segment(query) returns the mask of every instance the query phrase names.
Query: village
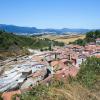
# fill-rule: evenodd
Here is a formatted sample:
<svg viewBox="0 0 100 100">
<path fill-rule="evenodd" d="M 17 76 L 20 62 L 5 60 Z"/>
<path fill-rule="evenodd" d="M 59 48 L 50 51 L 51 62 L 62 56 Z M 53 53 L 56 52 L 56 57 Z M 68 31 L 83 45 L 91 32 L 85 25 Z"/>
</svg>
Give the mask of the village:
<svg viewBox="0 0 100 100">
<path fill-rule="evenodd" d="M 8 60 L 4 61 L 7 63 L 1 67 L 5 67 L 5 70 L 0 77 L 0 92 L 4 92 L 2 96 L 4 100 L 10 100 L 11 96 L 15 94 L 20 94 L 31 89 L 31 87 L 35 86 L 42 83 L 48 84 L 53 77 L 59 80 L 60 79 L 68 77 L 69 75 L 73 77 L 75 77 L 77 74 L 80 68 L 80 64 L 86 60 L 88 56 L 89 57 L 94 56 L 100 58 L 100 38 L 96 38 L 96 43 L 92 42 L 84 46 L 75 45 L 69 44 L 71 45 L 66 45 L 63 47 L 56 46 L 52 47 L 52 51 L 39 51 L 35 52 L 34 49 L 32 52 L 31 50 L 31 55 L 27 56 L 20 57 L 13 60 Z"/>
</svg>

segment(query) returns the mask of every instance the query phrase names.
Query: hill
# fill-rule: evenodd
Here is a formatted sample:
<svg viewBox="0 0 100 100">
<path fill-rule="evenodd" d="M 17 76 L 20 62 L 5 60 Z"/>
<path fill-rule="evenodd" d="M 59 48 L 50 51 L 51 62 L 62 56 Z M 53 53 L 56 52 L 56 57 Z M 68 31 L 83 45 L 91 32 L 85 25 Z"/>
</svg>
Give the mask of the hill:
<svg viewBox="0 0 100 100">
<path fill-rule="evenodd" d="M 3 30 L 8 31 L 6 32 L 11 32 L 20 34 L 25 33 L 31 34 L 38 33 L 45 33 L 45 32 L 50 34 L 53 33 L 60 34 L 69 33 L 67 32 L 72 33 L 74 33 L 72 32 L 77 33 L 85 33 L 91 30 L 87 29 L 71 29 L 67 28 L 59 29 L 48 29 L 50 28 L 46 29 L 38 29 L 35 27 L 24 27 L 12 25 L 0 24 L 0 29 Z"/>
<path fill-rule="evenodd" d="M 61 42 L 59 42 L 53 41 L 45 38 L 43 39 L 39 39 L 39 38 L 35 36 L 34 37 L 30 36 L 32 37 L 26 36 L 16 35 L 12 33 L 9 33 L 4 31 L 0 31 L 0 52 L 4 52 L 5 52 L 5 51 L 10 53 L 11 52 L 17 53 L 18 51 L 25 50 L 28 48 L 37 49 L 41 49 L 39 50 L 43 49 L 42 50 L 45 48 L 50 49 L 51 43 L 51 42 L 55 45 L 62 46 L 65 44 Z M 1 54 L 3 53 L 0 53 Z"/>
<path fill-rule="evenodd" d="M 38 29 L 34 27 L 23 27 L 12 25 L 0 24 L 0 28 L 1 30 L 5 30 L 7 32 L 20 33 L 35 33 L 39 32 L 39 29 Z"/>
</svg>

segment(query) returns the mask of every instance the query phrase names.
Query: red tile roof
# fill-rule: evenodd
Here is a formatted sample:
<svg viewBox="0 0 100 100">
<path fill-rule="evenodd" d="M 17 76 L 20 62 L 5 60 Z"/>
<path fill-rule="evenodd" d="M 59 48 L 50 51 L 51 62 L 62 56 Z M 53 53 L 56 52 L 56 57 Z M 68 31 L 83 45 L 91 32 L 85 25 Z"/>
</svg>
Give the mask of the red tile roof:
<svg viewBox="0 0 100 100">
<path fill-rule="evenodd" d="M 95 39 L 98 40 L 100 41 L 100 38 Z"/>
<path fill-rule="evenodd" d="M 69 60 L 67 59 L 61 59 L 60 61 L 64 63 L 65 62 Z"/>
<path fill-rule="evenodd" d="M 3 100 L 12 100 L 12 96 L 16 94 L 21 94 L 21 91 L 19 90 L 15 91 L 7 92 L 4 92 L 2 96 Z"/>
<path fill-rule="evenodd" d="M 55 78 L 60 79 L 64 77 L 66 77 L 70 75 L 71 76 L 75 77 L 77 75 L 78 71 L 79 70 L 75 67 L 71 67 L 71 68 L 68 69 L 68 68 L 63 69 L 56 72 L 55 77 Z"/>
<path fill-rule="evenodd" d="M 51 64 L 52 68 L 53 67 L 59 64 L 59 61 L 52 61 Z"/>
</svg>

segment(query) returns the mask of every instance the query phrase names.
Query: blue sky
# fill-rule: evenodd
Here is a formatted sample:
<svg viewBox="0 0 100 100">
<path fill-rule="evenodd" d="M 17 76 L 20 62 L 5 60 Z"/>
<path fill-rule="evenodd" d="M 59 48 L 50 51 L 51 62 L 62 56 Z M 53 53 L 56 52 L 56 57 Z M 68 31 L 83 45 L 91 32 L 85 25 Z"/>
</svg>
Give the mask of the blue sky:
<svg viewBox="0 0 100 100">
<path fill-rule="evenodd" d="M 0 23 L 3 24 L 10 24 L 22 26 L 30 26 L 40 28 L 100 28 L 100 0 L 0 0 Z"/>
</svg>

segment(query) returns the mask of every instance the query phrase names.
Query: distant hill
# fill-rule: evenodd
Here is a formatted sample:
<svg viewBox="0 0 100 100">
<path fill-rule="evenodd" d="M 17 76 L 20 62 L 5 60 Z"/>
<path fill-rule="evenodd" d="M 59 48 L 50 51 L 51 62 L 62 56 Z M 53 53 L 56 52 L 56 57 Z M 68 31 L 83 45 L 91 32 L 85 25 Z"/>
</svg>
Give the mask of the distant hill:
<svg viewBox="0 0 100 100">
<path fill-rule="evenodd" d="M 20 33 L 35 33 L 39 32 L 39 29 L 38 29 L 34 27 L 23 27 L 11 25 L 0 24 L 0 29 L 3 30 L 7 31 L 7 32 Z"/>
<path fill-rule="evenodd" d="M 35 36 L 26 36 L 18 35 L 11 33 L 6 32 L 4 31 L 0 31 L 0 59 L 3 59 L 7 57 L 13 56 L 24 55 L 29 54 L 28 50 L 26 49 L 28 48 L 37 49 L 42 51 L 45 50 L 49 50 L 53 49 L 51 48 L 51 44 L 52 42 L 54 46 L 64 46 L 64 43 L 55 41 L 52 41 L 48 39 L 44 38 L 45 39 L 40 39 Z"/>
<path fill-rule="evenodd" d="M 32 37 L 26 36 L 22 36 L 16 35 L 12 33 L 9 33 L 4 31 L 0 31 L 0 50 L 10 50 L 11 52 L 11 49 L 15 49 L 15 51 L 17 47 L 21 49 L 24 47 L 27 48 L 27 47 L 36 49 L 40 49 L 46 47 L 51 46 L 51 40 L 44 38 L 46 39 L 40 39 L 34 36 L 35 37 L 30 36 Z M 52 41 L 54 45 L 60 46 L 65 44 L 63 44 L 63 43 L 55 41 Z"/>
<path fill-rule="evenodd" d="M 19 34 L 25 33 L 30 34 L 34 34 L 38 33 L 36 34 L 43 33 L 52 33 L 50 34 L 55 33 L 59 34 L 70 33 L 85 33 L 91 30 L 87 29 L 71 29 L 67 28 L 59 29 L 38 29 L 35 27 L 23 27 L 12 25 L 0 24 L 0 28 L 1 30 L 5 30 L 5 31 Z"/>
</svg>

